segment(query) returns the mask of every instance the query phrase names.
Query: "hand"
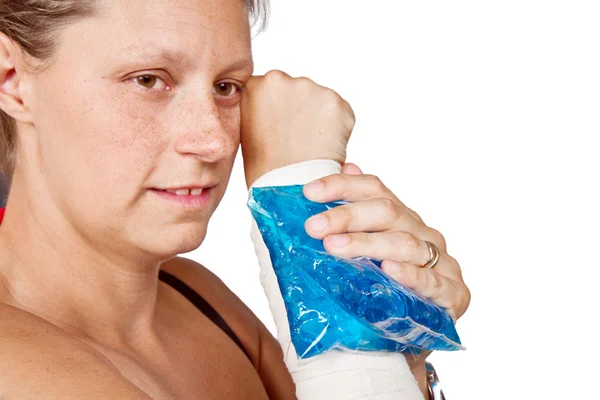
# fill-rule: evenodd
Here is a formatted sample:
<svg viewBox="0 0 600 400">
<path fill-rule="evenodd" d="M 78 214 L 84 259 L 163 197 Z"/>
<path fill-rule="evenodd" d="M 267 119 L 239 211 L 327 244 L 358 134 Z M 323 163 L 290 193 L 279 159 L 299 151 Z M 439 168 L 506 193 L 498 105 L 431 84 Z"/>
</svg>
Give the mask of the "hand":
<svg viewBox="0 0 600 400">
<path fill-rule="evenodd" d="M 440 306 L 445 308 L 455 321 L 465 313 L 470 301 L 470 292 L 463 280 L 460 267 L 457 261 L 448 254 L 444 237 L 437 231 L 426 226 L 420 217 L 406 206 L 375 176 L 362 174 L 361 170 L 354 164 L 345 164 L 342 169 L 342 173 L 328 176 L 304 186 L 304 195 L 312 201 L 321 202 L 345 200 L 353 203 L 336 207 L 311 218 L 305 224 L 306 231 L 312 237 L 323 240 L 327 251 L 338 256 L 350 258 L 364 256 L 382 260 L 382 271 L 403 285 L 418 292 Z M 425 240 L 432 242 L 440 249 L 441 257 L 435 269 L 423 269 L 418 267 L 428 261 L 430 256 Z"/>
<path fill-rule="evenodd" d="M 341 174 L 331 175 L 305 185 L 303 192 L 308 199 L 318 202 L 345 200 L 353 203 L 336 207 L 313 217 L 306 221 L 305 227 L 308 234 L 314 238 L 322 240 L 327 251 L 338 256 L 350 258 L 363 256 L 382 260 L 382 270 L 396 281 L 430 299 L 439 306 L 444 307 L 455 321 L 463 315 L 469 305 L 471 296 L 468 288 L 464 283 L 458 262 L 448 254 L 444 237 L 437 231 L 426 226 L 418 214 L 404 205 L 376 176 L 366 175 L 355 164 L 343 164 Z M 417 355 L 405 354 L 408 364 L 425 396 L 427 392 L 425 369 L 425 361 L 431 351 L 424 351 Z M 429 260 L 430 256 L 425 240 L 433 243 L 440 249 L 440 260 L 434 269 L 423 269 L 418 267 Z"/>
<path fill-rule="evenodd" d="M 331 159 L 343 164 L 346 158 L 346 147 L 356 120 L 350 105 L 332 90 L 321 86 L 306 78 L 292 78 L 282 71 L 269 71 L 266 75 L 252 77 L 244 87 L 241 104 L 241 144 L 247 185 L 250 186 L 259 177 L 270 170 L 296 163 L 316 159 Z"/>
</svg>

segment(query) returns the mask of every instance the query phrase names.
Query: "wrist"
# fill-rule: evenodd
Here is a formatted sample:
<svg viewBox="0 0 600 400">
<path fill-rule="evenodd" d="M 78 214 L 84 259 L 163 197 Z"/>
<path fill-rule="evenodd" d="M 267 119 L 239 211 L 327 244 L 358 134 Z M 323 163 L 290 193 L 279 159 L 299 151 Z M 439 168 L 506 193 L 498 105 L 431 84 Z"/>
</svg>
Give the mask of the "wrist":
<svg viewBox="0 0 600 400">
<path fill-rule="evenodd" d="M 317 152 L 313 152 L 309 155 L 300 152 L 298 153 L 283 152 L 279 153 L 271 151 L 257 151 L 256 149 L 248 150 L 242 145 L 242 153 L 244 165 L 244 170 L 247 187 L 250 188 L 258 178 L 272 170 L 308 161 L 319 160 L 332 160 L 338 163 L 341 168 L 346 158 L 345 154 L 334 154 L 330 151 Z"/>
<path fill-rule="evenodd" d="M 409 366 L 412 374 L 415 379 L 420 390 L 425 400 L 430 400 L 429 392 L 427 372 L 425 359 L 421 359 L 415 362 L 408 362 Z M 408 360 L 410 356 L 406 358 Z"/>
<path fill-rule="evenodd" d="M 258 166 L 255 164 L 246 169 L 246 179 L 248 188 L 252 187 L 273 186 L 298 185 L 303 185 L 312 181 L 329 175 L 341 173 L 341 164 L 335 160 L 329 159 L 313 159 L 311 160 L 304 160 L 297 162 L 292 162 L 290 159 L 285 162 L 277 163 L 272 162 Z"/>
</svg>

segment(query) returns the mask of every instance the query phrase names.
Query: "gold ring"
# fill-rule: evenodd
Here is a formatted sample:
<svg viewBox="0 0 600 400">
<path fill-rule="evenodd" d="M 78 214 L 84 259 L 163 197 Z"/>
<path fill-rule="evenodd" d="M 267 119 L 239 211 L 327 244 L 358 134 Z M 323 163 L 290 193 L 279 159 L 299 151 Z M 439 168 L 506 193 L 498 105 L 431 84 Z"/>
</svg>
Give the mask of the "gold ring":
<svg viewBox="0 0 600 400">
<path fill-rule="evenodd" d="M 434 243 L 428 241 L 424 241 L 427 245 L 430 255 L 430 257 L 428 261 L 424 264 L 419 267 L 421 268 L 425 268 L 432 269 L 436 266 L 439 261 L 440 257 L 440 252 L 438 248 Z"/>
</svg>

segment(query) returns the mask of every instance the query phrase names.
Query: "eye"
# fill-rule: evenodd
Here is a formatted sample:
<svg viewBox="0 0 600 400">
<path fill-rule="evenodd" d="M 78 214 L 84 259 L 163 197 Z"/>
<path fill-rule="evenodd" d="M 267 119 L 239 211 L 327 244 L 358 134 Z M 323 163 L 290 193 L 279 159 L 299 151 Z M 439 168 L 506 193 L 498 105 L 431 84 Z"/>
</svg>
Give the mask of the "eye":
<svg viewBox="0 0 600 400">
<path fill-rule="evenodd" d="M 229 97 L 233 96 L 239 92 L 241 90 L 238 85 L 235 84 L 230 82 L 221 82 L 223 83 L 219 83 L 214 86 L 214 91 L 217 95 L 225 97 Z"/>
<path fill-rule="evenodd" d="M 149 74 L 145 74 L 132 78 L 138 85 L 153 91 L 158 90 L 170 90 L 170 87 L 166 84 L 164 80 L 157 76 Z"/>
</svg>

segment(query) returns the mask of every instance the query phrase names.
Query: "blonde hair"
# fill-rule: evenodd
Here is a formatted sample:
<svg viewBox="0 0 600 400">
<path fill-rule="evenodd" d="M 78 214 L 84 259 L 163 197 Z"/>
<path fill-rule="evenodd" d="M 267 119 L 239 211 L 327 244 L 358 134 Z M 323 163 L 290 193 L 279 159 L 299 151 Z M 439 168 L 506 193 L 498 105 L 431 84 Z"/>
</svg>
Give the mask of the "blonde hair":
<svg viewBox="0 0 600 400">
<path fill-rule="evenodd" d="M 96 1 L 92 0 L 0 0 L 0 31 L 20 46 L 26 61 L 31 61 L 35 61 L 35 69 L 39 70 L 49 66 L 57 45 L 56 40 L 56 35 L 63 26 L 94 15 Z M 15 123 L 13 119 L 0 109 L 0 186 L 3 182 L 8 188 L 14 167 L 16 150 Z M 258 32 L 265 28 L 268 17 L 268 0 L 243 0 L 253 27 L 258 25 Z M 28 67 L 34 68 L 34 63 L 28 62 Z"/>
</svg>

